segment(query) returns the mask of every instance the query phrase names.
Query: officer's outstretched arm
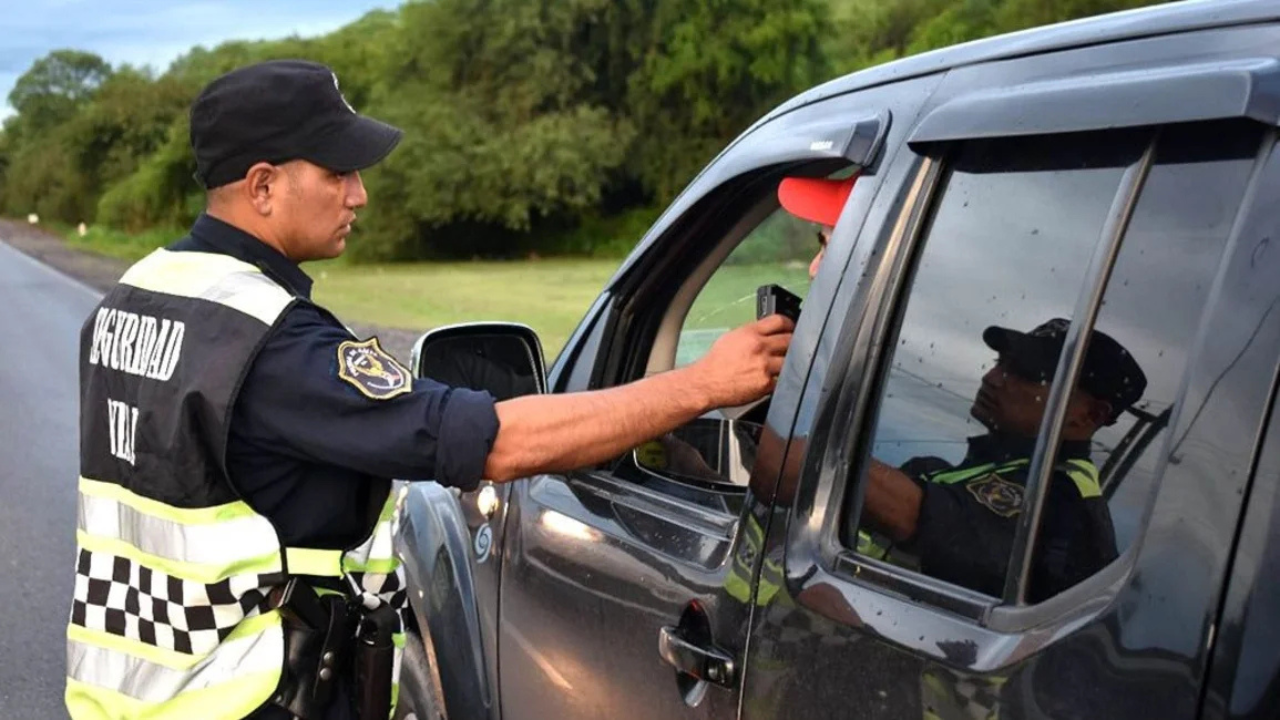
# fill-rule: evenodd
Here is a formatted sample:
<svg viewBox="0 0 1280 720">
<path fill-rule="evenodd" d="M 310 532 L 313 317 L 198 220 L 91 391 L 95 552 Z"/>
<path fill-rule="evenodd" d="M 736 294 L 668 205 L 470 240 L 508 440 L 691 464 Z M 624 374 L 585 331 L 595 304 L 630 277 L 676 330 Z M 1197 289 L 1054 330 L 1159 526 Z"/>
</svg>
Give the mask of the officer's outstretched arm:
<svg viewBox="0 0 1280 720">
<path fill-rule="evenodd" d="M 592 465 L 615 457 L 645 441 L 664 434 L 714 408 L 746 404 L 773 392 L 794 327 L 792 321 L 777 314 L 733 330 L 720 338 L 702 359 L 691 365 L 607 390 L 557 395 L 525 396 L 496 404 L 499 429 L 486 463 L 484 477 L 497 481 L 507 481 L 542 472 L 557 472 Z"/>
<path fill-rule="evenodd" d="M 923 498 L 923 490 L 903 472 L 872 458 L 867 475 L 866 489 L 864 497 L 864 511 L 874 526 L 898 542 L 907 540 L 915 534 Z"/>
</svg>

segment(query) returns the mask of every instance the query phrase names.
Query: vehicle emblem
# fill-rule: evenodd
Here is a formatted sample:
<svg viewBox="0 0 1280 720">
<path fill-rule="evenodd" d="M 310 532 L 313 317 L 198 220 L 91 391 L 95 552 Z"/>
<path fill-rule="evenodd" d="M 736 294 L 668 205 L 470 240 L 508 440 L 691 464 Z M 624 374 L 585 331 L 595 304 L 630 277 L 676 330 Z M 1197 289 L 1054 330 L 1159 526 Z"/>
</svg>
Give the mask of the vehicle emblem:
<svg viewBox="0 0 1280 720">
<path fill-rule="evenodd" d="M 493 540 L 492 535 L 492 531 L 489 525 L 485 524 L 480 527 L 476 533 L 473 545 L 477 563 L 484 563 L 489 557 Z"/>
</svg>

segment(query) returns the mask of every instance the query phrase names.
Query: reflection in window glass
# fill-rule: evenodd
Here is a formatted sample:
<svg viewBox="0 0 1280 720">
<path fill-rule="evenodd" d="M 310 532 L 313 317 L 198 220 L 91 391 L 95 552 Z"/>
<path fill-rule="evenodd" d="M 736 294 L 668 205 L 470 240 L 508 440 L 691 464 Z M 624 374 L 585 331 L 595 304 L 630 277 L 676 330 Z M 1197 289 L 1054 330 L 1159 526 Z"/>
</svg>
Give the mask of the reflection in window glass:
<svg viewBox="0 0 1280 720">
<path fill-rule="evenodd" d="M 802 298 L 807 294 L 809 264 L 818 250 L 817 227 L 780 209 L 776 211 L 744 238 L 702 289 L 690 309 L 681 330 L 676 356 L 677 367 L 689 364 L 704 356 L 715 340 L 731 329 L 754 321 L 756 289 L 761 285 L 778 284 Z"/>
<path fill-rule="evenodd" d="M 1139 158 L 1150 137 L 1145 131 L 966 143 L 952 161 L 912 278 L 872 435 L 871 463 L 864 476 L 861 519 L 855 537 L 847 538 L 861 553 L 917 569 L 929 575 L 991 595 L 1001 594 L 1022 501 L 1022 490 L 1048 392 L 1048 380 L 1033 372 L 1045 351 L 1038 339 L 1067 324 L 1084 283 L 1085 273 L 1117 191 L 1124 167 Z"/>
<path fill-rule="evenodd" d="M 1143 373 L 1145 388 L 1134 406 L 1092 436 L 1091 459 L 1100 470 L 1099 490 L 1108 503 L 1118 553 L 1132 545 L 1150 496 L 1155 472 L 1166 442 L 1166 431 L 1183 378 L 1184 369 L 1219 263 L 1249 179 L 1260 138 L 1256 124 L 1235 121 L 1163 130 L 1157 150 L 1156 162 L 1145 185 L 1115 265 L 1095 327 L 1123 344 Z"/>
</svg>

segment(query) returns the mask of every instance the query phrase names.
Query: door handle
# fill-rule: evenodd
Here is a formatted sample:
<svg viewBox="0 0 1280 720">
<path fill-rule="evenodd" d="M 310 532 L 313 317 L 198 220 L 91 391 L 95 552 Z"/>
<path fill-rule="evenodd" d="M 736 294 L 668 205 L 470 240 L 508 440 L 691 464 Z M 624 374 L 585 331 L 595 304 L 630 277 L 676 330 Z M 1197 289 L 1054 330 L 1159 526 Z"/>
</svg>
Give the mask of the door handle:
<svg viewBox="0 0 1280 720">
<path fill-rule="evenodd" d="M 660 628 L 658 646 L 659 654 L 664 661 L 674 667 L 681 673 L 700 680 L 731 688 L 735 681 L 735 663 L 730 655 L 709 643 L 698 643 L 688 638 L 680 628 L 669 626 Z"/>
</svg>

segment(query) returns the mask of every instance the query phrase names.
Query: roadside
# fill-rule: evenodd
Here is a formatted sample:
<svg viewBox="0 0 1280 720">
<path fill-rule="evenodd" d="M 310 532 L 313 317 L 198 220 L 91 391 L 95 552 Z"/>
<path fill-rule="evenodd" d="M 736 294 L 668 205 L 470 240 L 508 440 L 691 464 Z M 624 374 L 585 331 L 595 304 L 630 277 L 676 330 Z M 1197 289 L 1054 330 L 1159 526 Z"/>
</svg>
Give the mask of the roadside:
<svg viewBox="0 0 1280 720">
<path fill-rule="evenodd" d="M 8 220 L 0 219 L 0 240 L 29 256 L 103 293 L 117 282 L 130 263 L 126 261 L 72 248 L 59 236 L 38 226 Z M 383 348 L 408 366 L 412 346 L 421 331 L 354 323 L 348 323 L 353 332 L 361 338 L 377 335 Z"/>
</svg>

